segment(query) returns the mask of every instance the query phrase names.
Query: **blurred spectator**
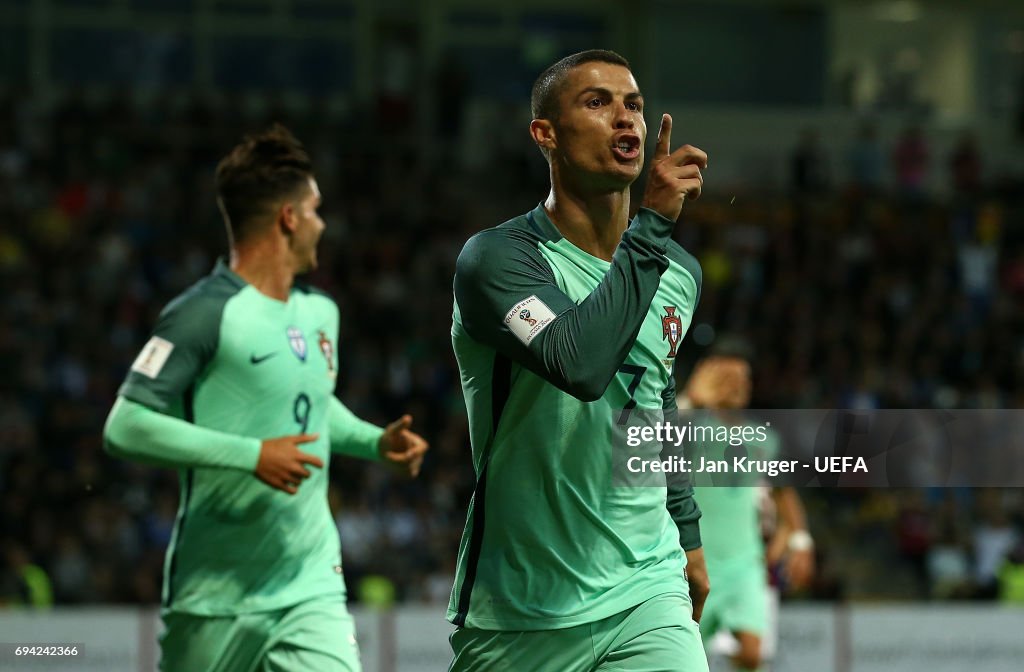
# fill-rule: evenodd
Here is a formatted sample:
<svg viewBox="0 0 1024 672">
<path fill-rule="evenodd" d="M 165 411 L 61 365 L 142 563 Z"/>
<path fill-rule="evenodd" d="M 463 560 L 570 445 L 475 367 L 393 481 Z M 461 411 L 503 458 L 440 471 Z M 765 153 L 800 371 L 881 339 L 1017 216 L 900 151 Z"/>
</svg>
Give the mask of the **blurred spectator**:
<svg viewBox="0 0 1024 672">
<path fill-rule="evenodd" d="M 920 492 L 914 492 L 909 494 L 908 498 L 899 514 L 897 529 L 897 537 L 900 553 L 910 564 L 918 581 L 920 592 L 925 593 L 928 587 L 928 569 L 927 564 L 929 548 L 932 540 L 931 535 L 930 516 Z"/>
<path fill-rule="evenodd" d="M 336 518 L 337 525 L 343 550 L 343 558 L 345 563 L 350 566 L 360 567 L 372 563 L 381 535 L 381 526 L 375 518 L 364 501 L 360 501 L 352 508 L 347 508 L 340 511 Z"/>
<path fill-rule="evenodd" d="M 1005 603 L 1024 606 L 1024 540 L 1020 540 L 1008 554 L 1006 560 L 1001 567 L 998 574 L 999 584 L 999 599 Z"/>
<path fill-rule="evenodd" d="M 371 575 L 363 578 L 358 584 L 356 594 L 359 601 L 369 607 L 383 610 L 393 606 L 396 599 L 396 591 L 393 582 L 384 576 Z"/>
<path fill-rule="evenodd" d="M 378 48 L 377 94 L 376 117 L 382 131 L 387 134 L 408 130 L 413 118 L 413 100 L 415 95 L 417 68 L 415 44 L 418 36 L 416 27 L 412 24 L 386 24 L 381 25 L 379 29 L 381 39 Z"/>
<path fill-rule="evenodd" d="M 53 593 L 48 575 L 41 567 L 32 563 L 26 549 L 19 542 L 6 540 L 2 545 L 5 550 L 4 565 L 0 570 L 0 606 L 23 606 L 39 609 L 50 608 L 53 604 Z"/>
<path fill-rule="evenodd" d="M 437 105 L 436 120 L 438 134 L 445 143 L 455 140 L 463 127 L 464 112 L 470 91 L 470 79 L 455 51 L 447 51 L 442 59 L 435 77 L 436 92 L 435 97 Z"/>
<path fill-rule="evenodd" d="M 930 155 L 928 145 L 921 127 L 916 125 L 908 128 L 902 133 L 893 150 L 892 158 L 893 166 L 896 176 L 899 193 L 905 197 L 917 198 L 923 195 L 929 167 Z"/>
<path fill-rule="evenodd" d="M 818 130 L 809 128 L 802 132 L 800 140 L 791 157 L 791 177 L 793 187 L 797 194 L 817 194 L 827 191 L 830 182 L 828 160 L 821 145 Z"/>
<path fill-rule="evenodd" d="M 964 521 L 965 515 L 960 509 L 960 504 L 948 490 L 945 496 L 933 511 L 932 522 L 933 528 L 932 539 L 928 552 L 927 567 L 930 586 L 930 596 L 939 599 L 968 597 L 971 593 L 973 584 L 971 573 L 970 556 L 970 541 Z"/>
<path fill-rule="evenodd" d="M 981 190 L 982 162 L 976 137 L 972 132 L 966 131 L 961 137 L 949 158 L 949 167 L 954 193 L 961 196 L 974 196 Z"/>
<path fill-rule="evenodd" d="M 988 492 L 986 497 L 979 501 L 981 520 L 974 532 L 975 578 L 978 588 L 978 596 L 986 598 L 996 597 L 998 591 L 998 572 L 1011 551 L 1021 542 L 1021 536 L 1013 526 L 1006 511 L 999 500 L 997 492 Z"/>
<path fill-rule="evenodd" d="M 847 154 L 848 167 L 851 186 L 862 193 L 873 194 L 881 189 L 883 182 L 885 163 L 885 157 L 884 150 L 878 138 L 877 130 L 874 124 L 866 121 L 860 128 L 856 138 L 849 148 Z"/>
<path fill-rule="evenodd" d="M 66 531 L 58 538 L 55 555 L 52 559 L 52 571 L 57 598 L 60 602 L 71 603 L 78 603 L 85 600 L 90 581 L 91 563 L 83 551 L 81 544 L 77 536 L 71 531 Z"/>
</svg>

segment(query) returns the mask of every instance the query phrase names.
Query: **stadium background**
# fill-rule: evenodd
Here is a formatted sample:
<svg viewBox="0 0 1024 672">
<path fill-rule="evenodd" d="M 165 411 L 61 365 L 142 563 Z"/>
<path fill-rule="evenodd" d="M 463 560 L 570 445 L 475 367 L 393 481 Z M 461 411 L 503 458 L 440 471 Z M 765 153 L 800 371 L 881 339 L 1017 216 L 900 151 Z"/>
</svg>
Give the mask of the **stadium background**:
<svg viewBox="0 0 1024 672">
<path fill-rule="evenodd" d="M 119 384 L 164 302 L 207 272 L 227 243 L 212 195 L 212 166 L 246 132 L 282 120 L 307 144 L 317 164 L 327 226 L 315 281 L 337 298 L 342 310 L 339 394 L 358 414 L 382 422 L 409 408 L 433 447 L 421 479 L 408 483 L 355 460 L 335 459 L 332 490 L 352 604 L 440 614 L 451 587 L 456 549 L 473 483 L 464 411 L 449 339 L 453 261 L 468 235 L 531 208 L 546 192 L 546 165 L 527 137 L 529 85 L 541 68 L 561 55 L 596 46 L 616 49 L 631 59 L 651 114 L 673 112 L 676 141 L 697 144 L 711 154 L 704 198 L 687 206 L 677 236 L 705 267 L 702 300 L 676 366 L 681 378 L 722 333 L 743 335 L 755 345 L 755 407 L 1019 407 L 1024 400 L 1024 153 L 1024 5 L 1007 1 L 536 2 L 265 0 L 0 0 L 0 416 L 0 620 L 0 633 L 37 609 L 53 608 L 40 627 L 84 607 L 126 605 L 151 613 L 177 503 L 177 475 L 113 460 L 102 452 L 100 433 Z M 786 598 L 783 614 L 823 605 L 833 614 L 883 602 L 911 610 L 897 625 L 908 640 L 923 634 L 911 625 L 921 613 L 993 615 L 1019 624 L 1024 603 L 1024 490 L 849 491 L 804 490 L 820 571 L 812 589 Z M 864 669 L 847 641 L 814 669 Z M 396 665 L 384 634 L 382 670 Z"/>
</svg>

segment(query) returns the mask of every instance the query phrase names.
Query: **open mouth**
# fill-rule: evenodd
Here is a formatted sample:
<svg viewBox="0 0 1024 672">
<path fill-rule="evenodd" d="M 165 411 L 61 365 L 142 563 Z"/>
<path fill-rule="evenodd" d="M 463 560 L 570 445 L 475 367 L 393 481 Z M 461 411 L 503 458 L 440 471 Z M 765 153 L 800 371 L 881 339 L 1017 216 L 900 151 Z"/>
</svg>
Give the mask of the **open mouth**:
<svg viewBox="0 0 1024 672">
<path fill-rule="evenodd" d="M 619 160 L 630 161 L 639 158 L 641 145 L 639 136 L 629 134 L 618 136 L 614 141 L 612 147 L 613 152 Z"/>
</svg>

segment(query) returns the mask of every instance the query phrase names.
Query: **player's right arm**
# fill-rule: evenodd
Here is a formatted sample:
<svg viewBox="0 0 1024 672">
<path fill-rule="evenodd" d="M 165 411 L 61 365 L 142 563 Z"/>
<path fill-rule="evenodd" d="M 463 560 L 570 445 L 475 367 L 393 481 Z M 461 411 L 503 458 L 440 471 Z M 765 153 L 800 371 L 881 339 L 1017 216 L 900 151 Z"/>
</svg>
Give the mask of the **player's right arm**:
<svg viewBox="0 0 1024 672">
<path fill-rule="evenodd" d="M 194 294 L 172 303 L 163 312 L 152 337 L 135 360 L 104 427 L 104 448 L 113 456 L 169 468 L 217 467 L 249 471 L 273 487 L 294 494 L 298 483 L 310 475 L 305 465 L 322 467 L 321 460 L 298 450 L 299 444 L 314 440 L 315 436 L 288 436 L 265 440 L 231 434 L 199 426 L 168 413 L 179 402 L 212 359 L 217 347 L 222 300 Z"/>
<path fill-rule="evenodd" d="M 537 240 L 521 230 L 499 228 L 485 231 L 469 239 L 457 261 L 454 289 L 463 327 L 474 340 L 490 346 L 581 401 L 599 400 L 627 356 L 659 286 L 661 275 L 669 266 L 666 250 L 685 196 L 698 197 L 701 184 L 698 165 L 706 165 L 706 154 L 688 145 L 669 155 L 670 116 L 665 115 L 642 207 L 622 237 L 605 276 L 589 296 L 578 304 L 559 288 L 551 268 L 539 251 Z"/>
<path fill-rule="evenodd" d="M 134 460 L 155 466 L 174 468 L 219 467 L 255 471 L 262 443 L 259 439 L 234 435 L 198 426 L 184 420 L 167 415 L 121 395 L 116 401 L 107 419 L 104 430 L 104 445 L 107 452 L 116 457 Z"/>
<path fill-rule="evenodd" d="M 459 257 L 454 282 L 454 291 L 462 324 L 469 336 L 541 376 L 546 381 L 584 402 L 599 399 L 629 352 L 668 262 L 663 250 L 674 223 L 642 209 L 624 235 L 613 257 L 612 265 L 596 289 L 578 305 L 558 287 L 554 273 L 537 248 L 537 242 L 523 232 L 492 229 L 470 238 Z"/>
</svg>

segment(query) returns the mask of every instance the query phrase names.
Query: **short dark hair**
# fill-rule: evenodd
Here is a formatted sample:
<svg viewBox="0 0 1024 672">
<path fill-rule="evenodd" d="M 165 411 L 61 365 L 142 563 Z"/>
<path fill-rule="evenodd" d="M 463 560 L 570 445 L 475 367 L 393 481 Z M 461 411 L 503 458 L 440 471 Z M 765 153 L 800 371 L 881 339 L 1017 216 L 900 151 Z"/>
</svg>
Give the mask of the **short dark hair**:
<svg viewBox="0 0 1024 672">
<path fill-rule="evenodd" d="M 534 119 L 557 119 L 559 108 L 558 99 L 563 89 L 567 73 L 577 66 L 592 62 L 605 62 L 630 68 L 629 62 L 622 56 L 615 52 L 609 50 L 593 49 L 566 56 L 543 71 L 534 83 L 531 92 L 531 111 Z"/>
<path fill-rule="evenodd" d="M 281 199 L 289 197 L 299 191 L 313 175 L 312 163 L 304 147 L 287 128 L 279 124 L 275 124 L 259 134 L 246 136 L 217 166 L 215 179 L 217 196 L 228 228 L 229 237 L 232 242 L 244 239 L 253 233 L 255 221 L 262 215 L 269 214 L 268 208 Z"/>
</svg>

